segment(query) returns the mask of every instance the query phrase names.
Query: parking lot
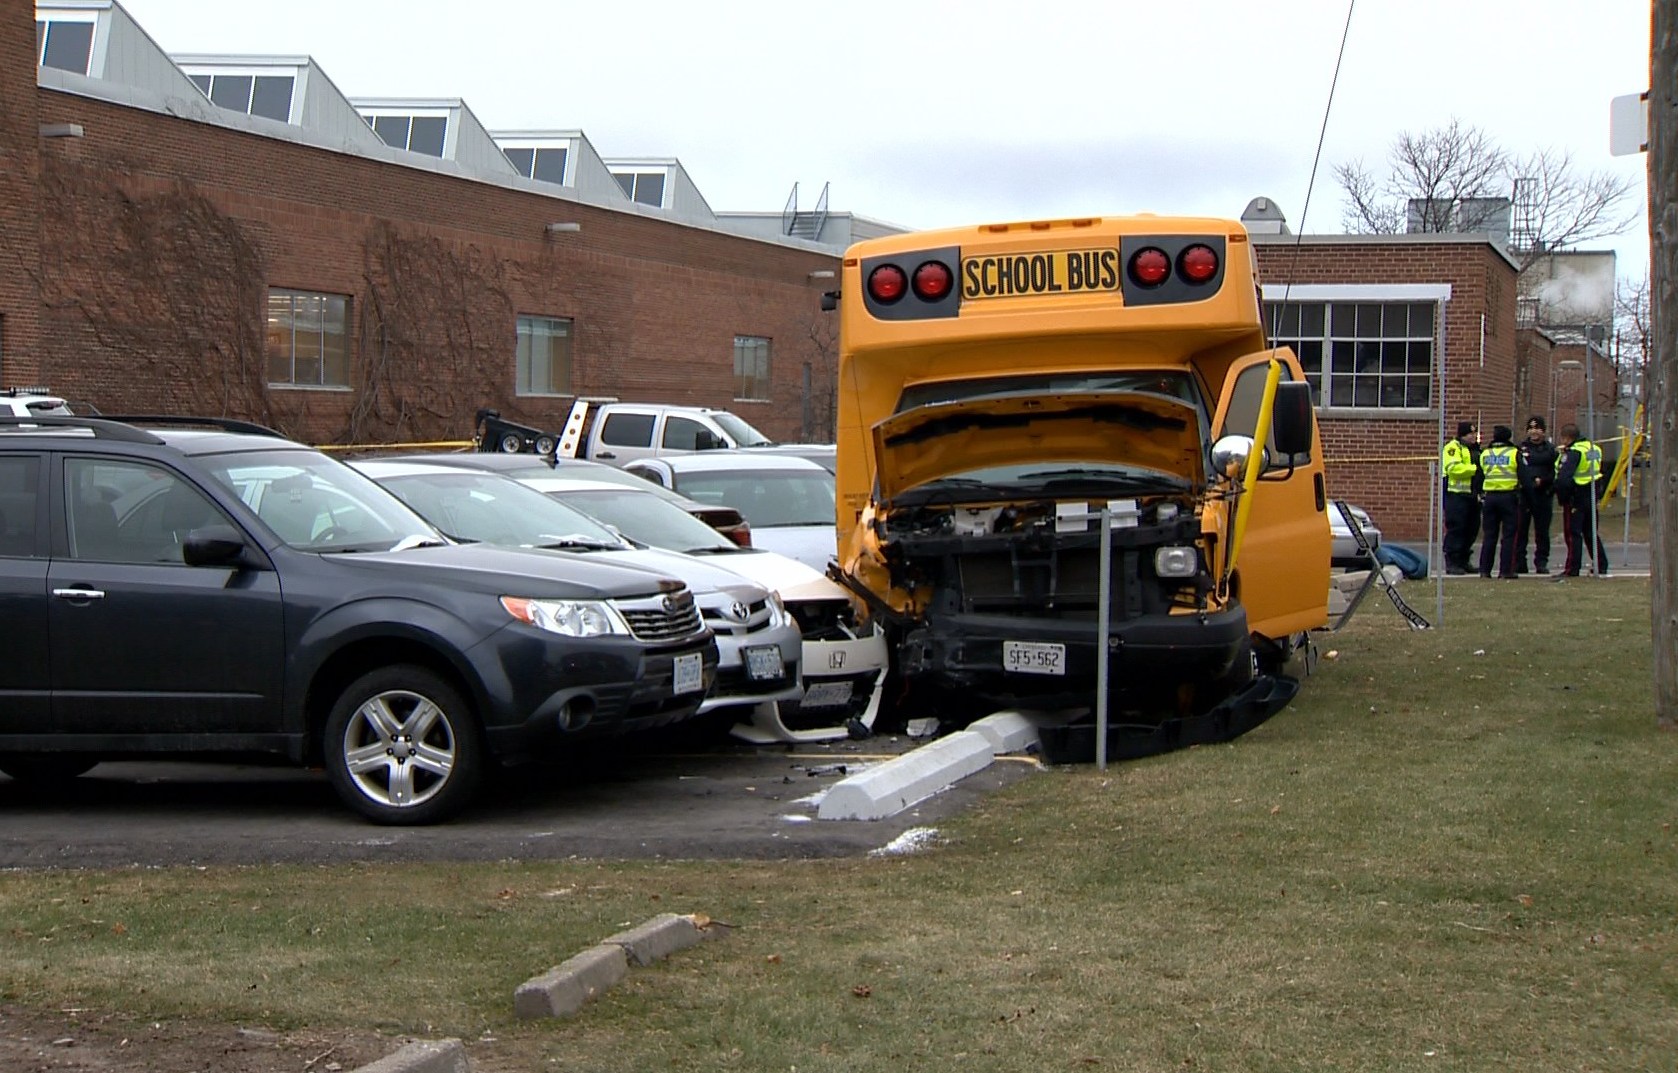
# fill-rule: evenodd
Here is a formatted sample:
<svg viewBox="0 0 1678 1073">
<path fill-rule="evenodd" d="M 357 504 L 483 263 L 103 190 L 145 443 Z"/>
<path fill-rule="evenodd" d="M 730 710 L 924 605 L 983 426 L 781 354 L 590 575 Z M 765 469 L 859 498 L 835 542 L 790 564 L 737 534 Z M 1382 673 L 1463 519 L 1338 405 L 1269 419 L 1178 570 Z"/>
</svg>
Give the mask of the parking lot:
<svg viewBox="0 0 1678 1073">
<path fill-rule="evenodd" d="M 1002 760 L 895 816 L 876 821 L 822 821 L 815 818 L 820 795 L 843 777 L 917 745 L 907 737 L 882 735 L 868 740 L 790 747 L 717 746 L 700 750 L 664 751 L 657 745 L 590 749 L 560 763 L 515 769 L 497 780 L 477 804 L 451 823 L 428 827 L 387 827 L 370 824 L 341 807 L 321 772 L 221 764 L 107 763 L 55 790 L 23 785 L 0 776 L 0 813 L 7 819 L 0 841 L 0 868 L 164 866 L 188 864 L 317 863 L 362 861 L 605 858 L 811 858 L 861 855 L 885 848 L 911 830 L 936 825 L 993 789 L 1036 770 L 1027 762 Z"/>
</svg>

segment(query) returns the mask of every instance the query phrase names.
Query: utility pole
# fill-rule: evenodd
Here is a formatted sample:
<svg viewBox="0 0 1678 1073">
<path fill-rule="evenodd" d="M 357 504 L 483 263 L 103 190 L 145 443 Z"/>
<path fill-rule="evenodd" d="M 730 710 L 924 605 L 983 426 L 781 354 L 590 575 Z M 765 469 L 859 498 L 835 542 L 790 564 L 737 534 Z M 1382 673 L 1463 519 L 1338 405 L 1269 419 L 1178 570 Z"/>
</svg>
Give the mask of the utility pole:
<svg viewBox="0 0 1678 1073">
<path fill-rule="evenodd" d="M 1650 422 L 1654 481 L 1661 493 L 1651 497 L 1652 630 L 1655 659 L 1655 699 L 1657 726 L 1678 732 L 1678 663 L 1669 656 L 1678 649 L 1678 573 L 1671 565 L 1678 554 L 1678 0 L 1653 0 L 1647 167 L 1651 252 L 1651 288 L 1650 299 L 1652 356 L 1648 364 L 1653 376 Z"/>
</svg>

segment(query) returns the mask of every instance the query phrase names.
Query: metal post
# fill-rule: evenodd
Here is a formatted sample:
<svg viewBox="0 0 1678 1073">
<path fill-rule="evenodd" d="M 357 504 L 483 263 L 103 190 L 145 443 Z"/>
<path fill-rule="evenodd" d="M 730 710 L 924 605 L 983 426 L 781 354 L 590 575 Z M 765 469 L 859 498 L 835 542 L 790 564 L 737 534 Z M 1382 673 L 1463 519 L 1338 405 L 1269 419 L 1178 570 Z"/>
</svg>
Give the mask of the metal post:
<svg viewBox="0 0 1678 1073">
<path fill-rule="evenodd" d="M 1595 361 L 1593 346 L 1587 333 L 1585 352 L 1585 375 L 1587 419 L 1587 437 L 1595 446 L 1598 452 L 1599 463 L 1598 474 L 1600 475 L 1601 444 L 1597 442 L 1594 425 L 1595 417 L 1593 368 Z M 1599 576 L 1600 572 L 1597 554 L 1599 535 L 1598 517 L 1599 511 L 1597 497 L 1599 484 L 1594 480 L 1589 486 L 1589 554 L 1592 576 Z"/>
<path fill-rule="evenodd" d="M 1110 507 L 1105 501 L 1099 513 L 1100 539 L 1098 554 L 1098 605 L 1096 650 L 1097 666 L 1096 699 L 1096 758 L 1098 771 L 1106 771 L 1107 762 L 1108 692 L 1111 571 L 1111 544 Z"/>
</svg>

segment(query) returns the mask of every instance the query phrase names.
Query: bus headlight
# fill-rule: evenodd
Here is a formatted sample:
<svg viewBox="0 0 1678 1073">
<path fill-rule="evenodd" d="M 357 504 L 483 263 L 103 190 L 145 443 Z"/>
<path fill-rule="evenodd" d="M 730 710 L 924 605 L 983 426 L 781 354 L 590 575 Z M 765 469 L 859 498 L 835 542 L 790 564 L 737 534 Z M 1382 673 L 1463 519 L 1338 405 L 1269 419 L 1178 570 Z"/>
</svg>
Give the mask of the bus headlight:
<svg viewBox="0 0 1678 1073">
<path fill-rule="evenodd" d="M 1195 547 L 1163 547 L 1156 550 L 1154 563 L 1156 575 L 1160 577 L 1182 578 L 1193 577 L 1198 571 L 1198 555 Z"/>
</svg>

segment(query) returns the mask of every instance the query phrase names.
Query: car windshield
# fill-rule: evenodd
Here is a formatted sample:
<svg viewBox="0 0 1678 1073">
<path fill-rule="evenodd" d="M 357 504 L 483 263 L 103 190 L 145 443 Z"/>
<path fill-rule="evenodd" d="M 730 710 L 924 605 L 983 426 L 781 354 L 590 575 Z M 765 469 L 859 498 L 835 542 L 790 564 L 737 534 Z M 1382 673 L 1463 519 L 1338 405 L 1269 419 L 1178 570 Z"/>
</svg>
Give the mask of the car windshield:
<svg viewBox="0 0 1678 1073">
<path fill-rule="evenodd" d="M 764 445 L 772 442 L 769 438 L 741 418 L 729 413 L 716 413 L 711 416 L 721 428 L 741 447 Z"/>
<path fill-rule="evenodd" d="M 439 542 L 436 531 L 395 497 L 349 466 L 318 452 L 306 450 L 272 450 L 204 456 L 200 460 L 218 482 L 230 490 L 288 545 L 304 551 L 327 552 L 387 551 L 400 546 Z"/>
<path fill-rule="evenodd" d="M 552 491 L 547 494 L 609 525 L 632 540 L 662 549 L 687 553 L 715 550 L 737 550 L 738 546 L 680 507 L 663 499 L 654 492 L 615 487 L 582 490 L 570 489 Z"/>
<path fill-rule="evenodd" d="M 452 539 L 518 547 L 623 549 L 631 546 L 602 523 L 515 480 L 495 474 L 466 471 L 386 474 L 372 467 L 373 477 Z"/>
<path fill-rule="evenodd" d="M 815 467 L 808 470 L 740 470 L 683 472 L 678 475 L 677 492 L 704 504 L 729 506 L 737 509 L 753 529 L 813 525 L 833 526 L 835 522 L 835 477 Z"/>
</svg>

